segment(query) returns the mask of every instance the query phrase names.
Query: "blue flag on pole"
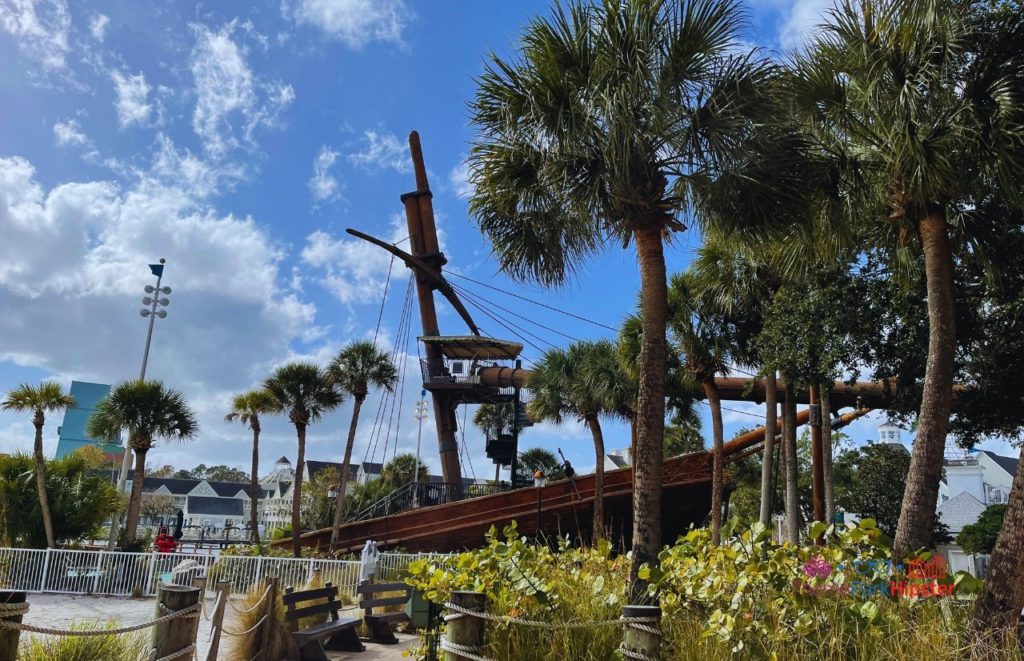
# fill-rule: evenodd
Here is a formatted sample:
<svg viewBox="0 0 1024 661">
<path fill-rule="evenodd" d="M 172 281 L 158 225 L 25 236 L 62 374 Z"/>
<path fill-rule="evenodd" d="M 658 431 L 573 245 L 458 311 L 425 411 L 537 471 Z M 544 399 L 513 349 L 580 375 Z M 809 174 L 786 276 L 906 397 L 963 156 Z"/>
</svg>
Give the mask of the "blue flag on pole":
<svg viewBox="0 0 1024 661">
<path fill-rule="evenodd" d="M 161 277 L 164 268 L 164 264 L 150 264 L 149 267 L 151 270 L 152 274 L 158 277 Z"/>
</svg>

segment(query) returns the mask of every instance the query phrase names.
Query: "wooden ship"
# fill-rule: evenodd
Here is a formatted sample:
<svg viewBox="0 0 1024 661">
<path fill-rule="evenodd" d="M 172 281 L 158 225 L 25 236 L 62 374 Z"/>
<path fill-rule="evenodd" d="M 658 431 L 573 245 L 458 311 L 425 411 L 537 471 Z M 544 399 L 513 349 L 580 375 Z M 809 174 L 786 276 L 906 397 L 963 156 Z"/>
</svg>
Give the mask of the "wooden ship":
<svg viewBox="0 0 1024 661">
<path fill-rule="evenodd" d="M 417 190 L 402 195 L 410 242 L 409 252 L 352 228 L 347 233 L 387 250 L 414 272 L 425 358 L 421 359 L 423 389 L 431 394 L 443 479 L 446 486 L 463 484 L 456 437 L 458 405 L 510 402 L 515 408 L 514 420 L 521 419 L 521 392 L 528 387 L 530 372 L 519 363 L 522 343 L 483 336 L 442 270 L 447 261 L 439 247 L 429 185 L 418 134 L 414 131 L 409 140 Z M 340 552 L 356 551 L 370 538 L 383 547 L 399 546 L 412 551 L 452 551 L 482 545 L 486 533 L 493 525 L 500 529 L 514 520 L 523 534 L 570 535 L 590 539 L 594 493 L 594 475 L 585 476 L 478 496 L 460 489 L 448 490 L 437 504 L 412 501 L 415 506 L 342 524 L 336 549 Z M 711 453 L 699 452 L 665 460 L 663 475 L 663 538 L 667 540 L 707 518 L 711 497 Z M 612 538 L 630 544 L 633 470 L 625 468 L 605 472 L 605 521 Z M 849 405 L 857 408 L 834 421 L 835 428 L 888 403 L 891 386 L 885 383 L 837 384 L 832 392 L 833 411 Z M 716 380 L 723 400 L 764 401 L 765 383 L 759 379 L 720 378 Z M 511 464 L 514 477 L 518 447 L 515 423 L 512 434 L 497 434 L 487 440 L 488 455 L 497 463 Z M 439 292 L 466 323 L 468 334 L 446 336 L 440 333 L 433 292 Z M 764 434 L 763 428 L 734 439 L 725 445 L 727 462 L 736 460 L 761 450 Z M 330 546 L 331 528 L 302 533 L 302 545 L 325 550 Z M 798 413 L 798 424 L 805 424 L 810 417 L 810 408 Z M 797 402 L 808 402 L 807 392 L 799 394 Z M 778 383 L 780 399 L 784 384 Z"/>
</svg>

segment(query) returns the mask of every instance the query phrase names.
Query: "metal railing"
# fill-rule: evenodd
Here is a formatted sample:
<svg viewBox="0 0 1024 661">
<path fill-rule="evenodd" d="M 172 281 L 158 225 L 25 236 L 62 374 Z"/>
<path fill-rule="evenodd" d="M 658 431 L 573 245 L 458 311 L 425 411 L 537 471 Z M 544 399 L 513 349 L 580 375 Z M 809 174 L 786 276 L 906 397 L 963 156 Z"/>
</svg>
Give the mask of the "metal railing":
<svg viewBox="0 0 1024 661">
<path fill-rule="evenodd" d="M 507 484 L 472 484 L 425 482 L 409 483 L 391 492 L 386 496 L 357 512 L 346 517 L 347 522 L 360 521 L 394 515 L 414 508 L 432 506 L 495 494 L 508 491 L 511 487 Z"/>
<path fill-rule="evenodd" d="M 214 556 L 177 553 L 139 553 L 77 550 L 0 548 L 0 589 L 40 593 L 89 594 L 111 596 L 153 596 L 158 585 L 190 580 L 191 576 L 200 573 L 207 575 L 207 590 L 214 593 L 218 581 L 230 581 L 232 593 L 243 593 L 266 577 L 278 576 L 282 585 L 304 585 L 316 569 L 324 580 L 333 582 L 342 594 L 355 598 L 362 567 L 360 561 L 258 556 Z M 383 553 L 378 558 L 377 575 L 388 580 L 398 580 L 411 561 L 427 557 L 443 557 L 444 554 L 399 554 Z"/>
</svg>

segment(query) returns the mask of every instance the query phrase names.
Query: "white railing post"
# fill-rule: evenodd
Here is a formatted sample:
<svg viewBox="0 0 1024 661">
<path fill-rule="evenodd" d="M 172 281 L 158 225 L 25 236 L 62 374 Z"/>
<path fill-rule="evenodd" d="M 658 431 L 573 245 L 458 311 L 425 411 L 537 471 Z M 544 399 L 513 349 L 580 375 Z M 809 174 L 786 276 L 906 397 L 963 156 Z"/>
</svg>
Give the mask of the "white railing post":
<svg viewBox="0 0 1024 661">
<path fill-rule="evenodd" d="M 257 556 L 256 571 L 255 576 L 253 582 L 254 585 L 259 584 L 262 577 L 264 556 Z"/>
<path fill-rule="evenodd" d="M 92 591 L 93 595 L 99 591 L 99 583 L 102 572 L 104 553 L 101 549 L 97 555 L 96 574 L 94 578 Z"/>
<path fill-rule="evenodd" d="M 45 592 L 48 576 L 51 553 L 51 549 L 47 548 L 45 552 L 41 581 L 39 592 Z"/>
<path fill-rule="evenodd" d="M 153 584 L 153 579 L 157 558 L 157 552 L 154 548 L 151 552 L 149 566 L 146 575 L 145 583 L 143 587 L 143 595 L 147 595 L 150 594 L 150 590 L 153 590 L 152 594 L 155 594 L 155 588 Z M 141 553 L 139 557 L 143 557 Z"/>
</svg>

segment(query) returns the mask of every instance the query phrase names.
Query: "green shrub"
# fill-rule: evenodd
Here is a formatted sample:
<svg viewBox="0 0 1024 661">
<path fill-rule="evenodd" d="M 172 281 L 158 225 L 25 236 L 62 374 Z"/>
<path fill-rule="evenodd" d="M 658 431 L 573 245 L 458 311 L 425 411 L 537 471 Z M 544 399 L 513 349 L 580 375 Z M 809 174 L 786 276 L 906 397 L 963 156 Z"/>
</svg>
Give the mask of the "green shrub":
<svg viewBox="0 0 1024 661">
<path fill-rule="evenodd" d="M 19 661 L 96 661 L 101 659 L 105 661 L 137 661 L 148 657 L 149 647 L 149 634 L 145 631 L 126 634 L 91 636 L 22 636 L 18 654 Z M 80 623 L 72 625 L 71 629 L 85 630 L 100 628 L 114 629 L 119 625 L 111 621 L 104 624 L 97 622 Z"/>
<path fill-rule="evenodd" d="M 824 532 L 828 545 L 803 547 L 773 544 L 767 531 L 760 524 L 738 534 L 729 528 L 721 546 L 712 546 L 708 530 L 693 530 L 659 555 L 659 567 L 641 570 L 662 607 L 665 659 L 921 659 L 957 659 L 979 654 L 1024 661 L 1020 651 L 970 640 L 970 613 L 979 582 L 962 572 L 944 583 L 956 586 L 955 598 L 897 598 L 848 593 L 854 580 L 887 588 L 891 579 L 890 540 L 867 518 L 858 525 L 836 530 L 812 527 L 811 536 Z M 485 592 L 490 613 L 557 623 L 610 621 L 622 614 L 629 571 L 628 555 L 614 556 L 607 542 L 593 548 L 574 548 L 562 539 L 556 549 L 520 538 L 514 524 L 506 528 L 501 540 L 492 528 L 485 548 L 450 557 L 411 562 L 407 583 L 436 603 L 443 604 L 455 589 Z M 552 630 L 488 622 L 486 656 L 503 659 L 614 659 L 622 634 L 619 626 Z"/>
</svg>

